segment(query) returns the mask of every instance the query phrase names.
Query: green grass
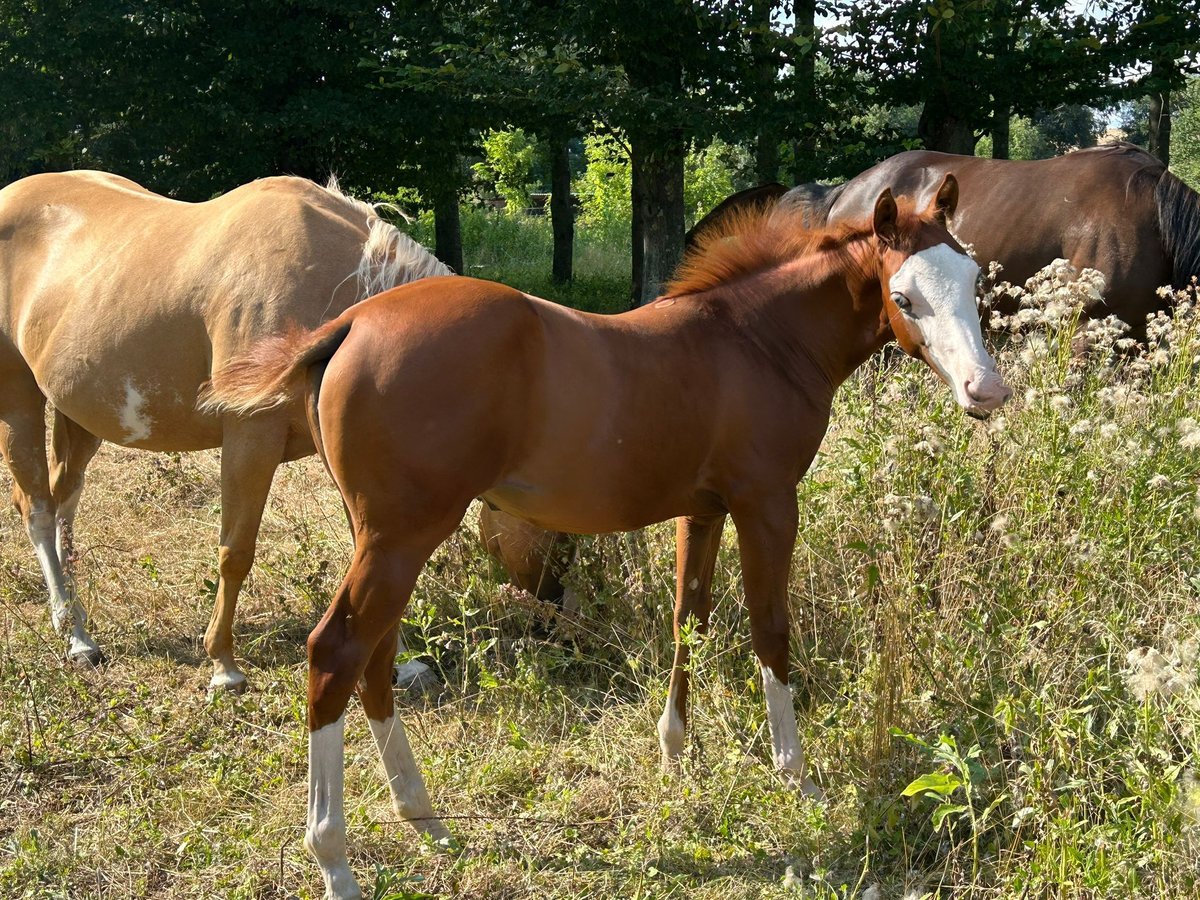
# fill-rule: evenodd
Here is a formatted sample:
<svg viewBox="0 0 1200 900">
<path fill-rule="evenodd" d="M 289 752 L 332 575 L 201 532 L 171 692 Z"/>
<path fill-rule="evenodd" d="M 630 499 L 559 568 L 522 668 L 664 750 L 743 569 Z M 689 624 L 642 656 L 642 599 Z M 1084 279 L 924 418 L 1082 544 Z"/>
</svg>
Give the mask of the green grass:
<svg viewBox="0 0 1200 900">
<path fill-rule="evenodd" d="M 802 739 L 828 800 L 817 804 L 788 792 L 770 770 L 764 704 L 740 599 L 735 536 L 730 528 L 719 557 L 712 636 L 697 641 L 694 723 L 680 775 L 661 775 L 654 724 L 665 698 L 673 585 L 673 527 L 584 539 L 575 579 L 584 596 L 581 621 L 568 624 L 503 583 L 476 540 L 472 515 L 426 567 L 407 618 L 410 644 L 437 666 L 448 688 L 438 704 L 398 699 L 434 801 L 468 851 L 456 857 L 427 852 L 392 812 L 371 738 L 355 702 L 347 721 L 347 810 L 351 865 L 375 897 L 599 898 L 1182 897 L 1199 895 L 1196 642 L 1200 620 L 1200 464 L 1199 325 L 1188 310 L 1158 355 L 1069 355 L 1070 321 L 1004 337 L 999 363 L 1018 393 L 1001 418 L 986 425 L 965 418 L 926 369 L 908 359 L 873 360 L 839 394 L 827 442 L 799 493 L 801 524 L 791 583 L 795 691 Z M 277 480 L 236 630 L 253 692 L 210 699 L 200 636 L 209 614 L 219 511 L 217 454 L 153 455 L 105 447 L 94 466 L 78 529 L 81 592 L 111 663 L 101 672 L 66 667 L 49 626 L 40 577 L 15 513 L 0 518 L 0 895 L 15 898 L 304 898 L 320 896 L 319 873 L 300 845 L 305 808 L 304 641 L 349 560 L 340 502 L 314 459 L 284 466 Z M 468 257 L 528 291 L 548 264 L 513 266 L 468 245 Z M 624 297 L 616 255 L 596 270 L 597 295 Z M 520 254 L 546 251 L 546 234 L 534 231 Z M 1071 291 L 1047 284 L 1043 297 Z"/>
</svg>

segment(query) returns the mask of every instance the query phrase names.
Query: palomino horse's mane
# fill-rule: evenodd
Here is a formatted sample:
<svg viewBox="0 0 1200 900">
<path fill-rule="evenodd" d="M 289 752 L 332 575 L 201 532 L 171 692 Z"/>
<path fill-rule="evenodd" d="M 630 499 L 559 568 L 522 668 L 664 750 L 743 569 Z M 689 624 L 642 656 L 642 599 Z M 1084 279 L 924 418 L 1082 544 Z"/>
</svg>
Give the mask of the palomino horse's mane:
<svg viewBox="0 0 1200 900">
<path fill-rule="evenodd" d="M 701 234 L 665 291 L 666 296 L 679 296 L 705 292 L 736 279 L 781 265 L 817 251 L 840 253 L 839 265 L 862 277 L 870 277 L 876 272 L 870 254 L 854 253 L 848 248 L 852 243 L 870 237 L 873 232 L 871 221 L 843 223 L 821 228 L 806 227 L 804 210 L 765 205 L 734 210 Z M 934 220 L 917 212 L 905 197 L 897 200 L 897 236 L 892 244 L 899 249 L 909 252 L 914 248 L 918 229 Z"/>
<path fill-rule="evenodd" d="M 404 217 L 402 212 L 391 203 L 370 204 L 341 192 L 336 176 L 331 176 L 324 188 L 331 195 L 365 217 L 368 224 L 368 234 L 357 269 L 352 275 L 358 282 L 357 296 L 360 300 L 399 285 L 431 276 L 454 274 L 452 270 L 422 246 L 379 215 L 380 209 L 387 209 Z"/>
</svg>

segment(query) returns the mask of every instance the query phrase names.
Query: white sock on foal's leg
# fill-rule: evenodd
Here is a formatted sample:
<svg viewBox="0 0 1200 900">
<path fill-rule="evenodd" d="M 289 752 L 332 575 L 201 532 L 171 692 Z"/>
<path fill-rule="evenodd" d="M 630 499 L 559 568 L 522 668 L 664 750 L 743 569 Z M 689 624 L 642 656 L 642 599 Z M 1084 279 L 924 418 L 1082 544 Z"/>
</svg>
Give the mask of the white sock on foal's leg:
<svg viewBox="0 0 1200 900">
<path fill-rule="evenodd" d="M 309 733 L 309 798 L 307 823 L 304 844 L 319 864 L 326 888 L 325 900 L 358 900 L 362 895 L 348 864 L 346 852 L 346 833 L 343 802 L 344 768 L 344 714 L 336 721 Z"/>
<path fill-rule="evenodd" d="M 427 833 L 435 841 L 449 840 L 451 836 L 445 825 L 435 816 L 426 787 L 411 750 L 402 721 L 394 715 L 381 722 L 368 718 L 388 780 L 394 807 L 399 815 L 408 820 L 420 832 Z"/>
<path fill-rule="evenodd" d="M 762 672 L 769 727 L 775 765 L 790 786 L 812 796 L 821 796 L 821 791 L 806 775 L 805 757 L 800 745 L 791 689 L 789 685 L 781 681 L 768 666 L 762 665 Z"/>
<path fill-rule="evenodd" d="M 683 752 L 685 743 L 685 726 L 677 708 L 677 684 L 673 677 L 663 712 L 657 724 L 663 766 L 664 771 L 677 771 L 679 759 Z"/>
</svg>

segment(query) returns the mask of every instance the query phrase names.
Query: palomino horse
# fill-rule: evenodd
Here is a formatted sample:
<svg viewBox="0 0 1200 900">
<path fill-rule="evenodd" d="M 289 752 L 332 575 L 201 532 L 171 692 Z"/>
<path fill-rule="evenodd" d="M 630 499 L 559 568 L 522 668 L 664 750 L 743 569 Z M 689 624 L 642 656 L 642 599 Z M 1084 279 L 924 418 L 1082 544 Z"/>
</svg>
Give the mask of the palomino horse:
<svg viewBox="0 0 1200 900">
<path fill-rule="evenodd" d="M 947 172 L 954 171 L 966 198 L 948 224 L 958 240 L 973 245 L 977 261 L 1001 263 L 1005 280 L 1019 285 L 1056 258 L 1066 258 L 1075 268 L 1091 267 L 1105 274 L 1107 285 L 1104 298 L 1083 311 L 1092 319 L 1115 315 L 1130 325 L 1136 337 L 1143 333 L 1146 315 L 1164 306 L 1155 289 L 1166 284 L 1184 288 L 1200 271 L 1200 196 L 1143 149 L 1119 142 L 1040 161 L 1007 161 L 914 150 L 893 156 L 839 186 L 804 185 L 781 194 L 775 184 L 732 195 L 692 229 L 697 235 L 729 212 L 747 204 L 778 201 L 780 209 L 802 208 L 813 226 L 861 220 L 884 185 L 923 204 L 929 200 Z"/>
<path fill-rule="evenodd" d="M 479 527 L 480 538 L 486 550 L 506 571 L 514 584 L 541 600 L 561 604 L 569 611 L 577 611 L 578 599 L 571 590 L 563 585 L 562 580 L 575 553 L 571 537 L 561 532 L 547 531 L 500 509 L 484 504 L 480 512 Z"/>
<path fill-rule="evenodd" d="M 548 529 L 584 533 L 623 531 L 678 516 L 676 651 L 667 704 L 658 726 L 664 762 L 671 765 L 683 751 L 687 703 L 686 645 L 679 640 L 679 627 L 692 615 L 703 629 L 709 615 L 716 550 L 727 513 L 737 528 L 753 646 L 762 669 L 775 764 L 793 784 L 808 786 L 788 680 L 788 578 L 798 519 L 796 488 L 825 434 L 835 388 L 892 336 L 946 380 L 960 406 L 980 416 L 1001 405 L 1010 394 L 982 345 L 974 293 L 978 270 L 942 224 L 955 207 L 958 187 L 949 175 L 924 215 L 900 208 L 885 189 L 866 223 L 813 232 L 761 214 L 736 217 L 704 240 L 666 296 L 638 310 L 611 317 L 582 314 L 493 283 L 464 278 L 430 279 L 374 297 L 319 329 L 264 342 L 244 359 L 216 373 L 206 406 L 249 415 L 307 397 L 309 427 L 349 509 L 356 540 L 354 560 L 332 604 L 309 638 L 310 792 L 306 844 L 321 866 L 329 898 L 360 897 L 346 857 L 343 806 L 344 710 L 356 686 L 380 751 L 397 811 L 435 839 L 445 839 L 393 705 L 389 679 L 395 630 L 423 563 L 454 529 L 474 496 Z"/>
<path fill-rule="evenodd" d="M 72 583 L 72 524 L 89 462 L 102 440 L 148 450 L 179 451 L 221 447 L 221 526 L 217 601 L 203 642 L 214 662 L 213 687 L 238 687 L 246 682 L 232 653 L 232 624 L 238 592 L 252 562 L 257 532 L 276 466 L 314 451 L 306 428 L 290 432 L 288 416 L 275 413 L 245 418 L 198 412 L 194 400 L 211 371 L 261 338 L 298 322 L 312 328 L 368 295 L 405 282 L 450 271 L 423 248 L 377 216 L 373 207 L 300 178 L 263 178 L 206 203 L 185 203 L 158 196 L 123 178 L 98 172 L 36 175 L 9 185 L 0 194 L 0 443 L 14 478 L 14 494 L 48 586 L 54 627 L 69 632 L 69 656 L 94 662 L 100 658 Z M 44 407 L 47 398 L 55 407 L 51 466 L 47 466 Z"/>
</svg>

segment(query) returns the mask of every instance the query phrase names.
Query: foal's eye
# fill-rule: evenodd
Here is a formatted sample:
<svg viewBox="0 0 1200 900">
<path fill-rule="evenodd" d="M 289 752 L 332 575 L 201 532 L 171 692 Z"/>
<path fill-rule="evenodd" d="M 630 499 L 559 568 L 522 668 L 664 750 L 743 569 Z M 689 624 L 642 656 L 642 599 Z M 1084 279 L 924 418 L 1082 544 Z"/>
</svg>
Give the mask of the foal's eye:
<svg viewBox="0 0 1200 900">
<path fill-rule="evenodd" d="M 911 310 L 911 302 L 907 296 L 900 292 L 892 292 L 891 297 L 894 304 L 901 310 L 907 312 Z"/>
</svg>

